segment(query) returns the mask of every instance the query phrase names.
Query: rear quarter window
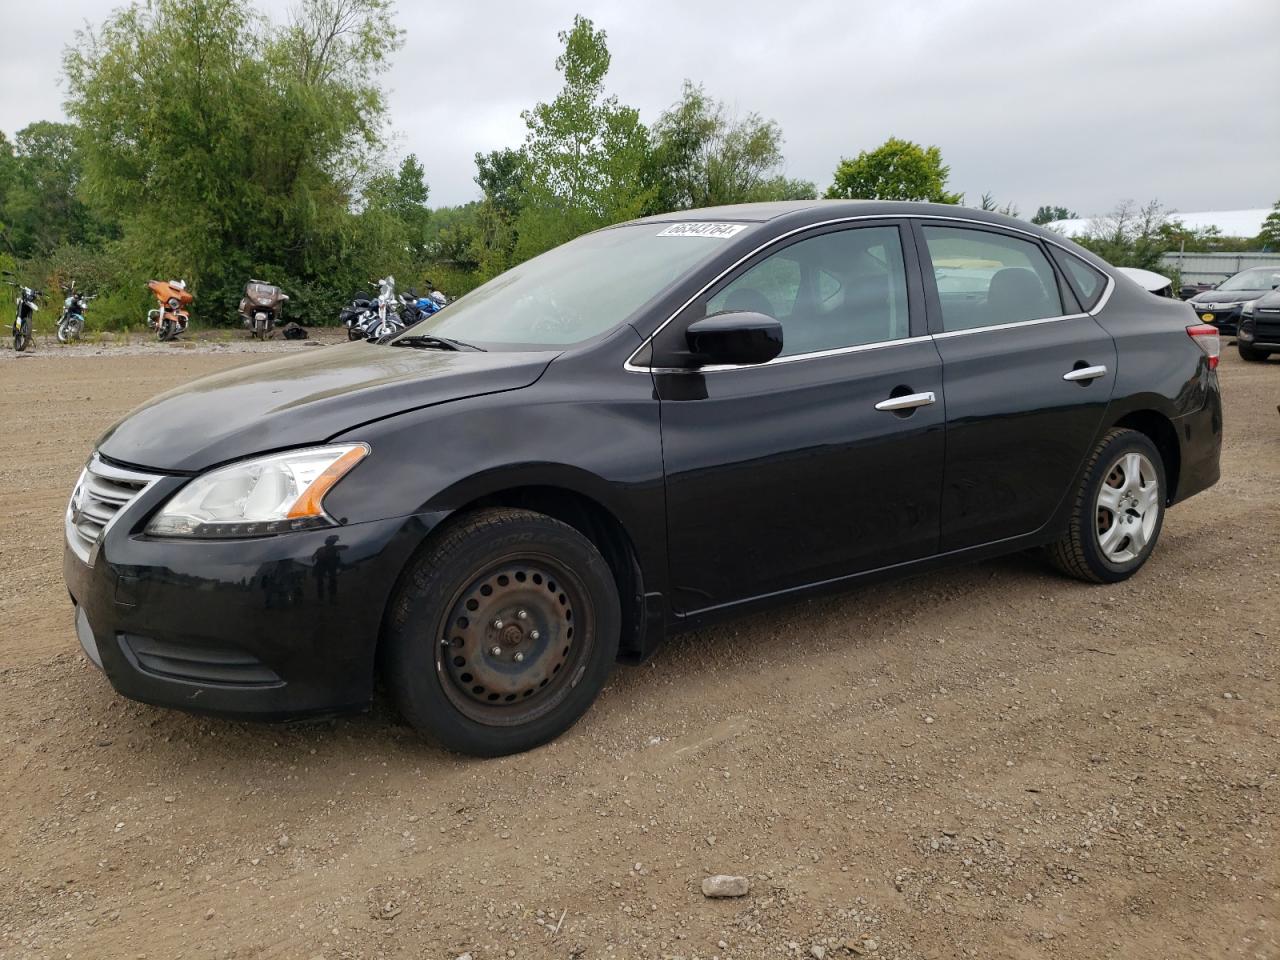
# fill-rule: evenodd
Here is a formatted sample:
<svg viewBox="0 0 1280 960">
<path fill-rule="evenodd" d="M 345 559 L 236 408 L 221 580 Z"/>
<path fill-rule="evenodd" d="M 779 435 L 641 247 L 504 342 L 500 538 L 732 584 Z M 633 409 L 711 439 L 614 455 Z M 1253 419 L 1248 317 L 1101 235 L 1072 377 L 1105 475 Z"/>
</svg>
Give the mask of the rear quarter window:
<svg viewBox="0 0 1280 960">
<path fill-rule="evenodd" d="M 1085 261 L 1065 251 L 1050 245 L 1052 255 L 1066 276 L 1083 309 L 1087 311 L 1095 306 L 1105 290 L 1107 278 L 1102 272 Z"/>
</svg>

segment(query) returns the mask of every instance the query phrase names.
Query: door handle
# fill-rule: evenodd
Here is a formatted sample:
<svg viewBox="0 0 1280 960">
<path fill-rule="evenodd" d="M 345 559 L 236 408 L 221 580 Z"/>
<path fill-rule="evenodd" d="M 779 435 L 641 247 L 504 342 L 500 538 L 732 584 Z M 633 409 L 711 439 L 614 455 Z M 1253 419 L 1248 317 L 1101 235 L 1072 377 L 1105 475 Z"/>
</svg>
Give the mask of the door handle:
<svg viewBox="0 0 1280 960">
<path fill-rule="evenodd" d="M 1063 381 L 1084 382 L 1091 381 L 1103 376 L 1107 373 L 1107 367 L 1104 365 L 1095 365 L 1072 370 L 1063 375 Z"/>
<path fill-rule="evenodd" d="M 875 403 L 875 410 L 892 412 L 911 409 L 934 403 L 936 399 L 934 392 L 923 392 L 894 397 Z"/>
</svg>

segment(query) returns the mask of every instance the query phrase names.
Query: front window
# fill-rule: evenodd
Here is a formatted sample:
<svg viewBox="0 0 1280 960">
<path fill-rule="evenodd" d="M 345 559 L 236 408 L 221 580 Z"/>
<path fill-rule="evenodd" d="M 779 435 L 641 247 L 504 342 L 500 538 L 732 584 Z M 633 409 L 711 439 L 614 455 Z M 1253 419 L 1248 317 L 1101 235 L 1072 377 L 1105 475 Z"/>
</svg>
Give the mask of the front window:
<svg viewBox="0 0 1280 960">
<path fill-rule="evenodd" d="M 672 223 L 633 223 L 588 234 L 512 268 L 405 332 L 404 338 L 425 335 L 453 339 L 490 349 L 532 349 L 571 345 L 609 331 L 704 260 L 723 250 L 729 238 L 756 226 L 736 224 L 719 231 L 698 232 L 672 229 Z"/>
<path fill-rule="evenodd" d="M 1217 289 L 1224 291 L 1245 291 L 1274 289 L 1280 285 L 1280 269 L 1264 267 L 1245 270 L 1231 277 L 1222 283 Z"/>
<path fill-rule="evenodd" d="M 864 226 L 821 234 L 795 242 L 754 265 L 713 295 L 706 305 L 707 315 L 733 311 L 748 311 L 769 315 L 783 323 L 784 345 L 781 356 L 801 355 L 905 338 L 909 335 L 906 276 L 899 229 L 895 226 Z"/>
</svg>

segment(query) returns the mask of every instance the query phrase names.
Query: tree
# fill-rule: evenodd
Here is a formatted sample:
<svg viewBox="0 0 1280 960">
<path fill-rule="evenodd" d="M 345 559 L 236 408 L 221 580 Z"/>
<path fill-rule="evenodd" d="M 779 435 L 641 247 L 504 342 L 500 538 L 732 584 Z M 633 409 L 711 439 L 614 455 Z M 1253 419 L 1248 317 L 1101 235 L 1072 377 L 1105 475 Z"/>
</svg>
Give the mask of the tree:
<svg viewBox="0 0 1280 960">
<path fill-rule="evenodd" d="M 1280 248 L 1280 199 L 1273 206 L 1272 210 L 1265 219 L 1262 229 L 1259 234 L 1258 240 L 1267 248 L 1273 249 Z"/>
<path fill-rule="evenodd" d="M 94 242 L 106 231 L 106 226 L 92 215 L 79 196 L 82 167 L 77 128 L 72 124 L 38 121 L 18 131 L 13 148 L 5 140 L 0 146 L 0 221 L 4 224 L 6 247 L 18 257 L 46 255 L 61 244 L 69 242 Z"/>
<path fill-rule="evenodd" d="M 404 241 L 415 254 L 421 254 L 426 245 L 426 224 L 430 214 L 426 204 L 429 193 L 425 180 L 425 171 L 415 155 L 411 153 L 403 159 L 397 172 L 382 172 L 371 179 L 363 192 L 370 211 L 383 214 L 404 230 Z"/>
<path fill-rule="evenodd" d="M 1063 206 L 1041 205 L 1032 218 L 1031 222 L 1038 225 L 1044 225 L 1061 220 L 1078 219 L 1078 214 Z"/>
<path fill-rule="evenodd" d="M 525 175 L 526 157 L 522 151 L 505 147 L 486 154 L 476 153 L 475 158 L 477 169 L 475 181 L 487 199 L 501 212 L 512 218 L 518 215 L 525 187 Z"/>
<path fill-rule="evenodd" d="M 1077 242 L 1094 252 L 1113 265 L 1155 270 L 1159 267 L 1161 255 L 1170 247 L 1166 234 L 1171 212 L 1155 199 L 1140 207 L 1131 200 L 1124 200 L 1108 214 L 1092 218 L 1084 234 L 1076 238 Z"/>
<path fill-rule="evenodd" d="M 940 150 L 935 146 L 923 147 L 916 143 L 891 136 L 884 144 L 872 151 L 861 151 L 855 159 L 842 159 L 835 170 L 833 184 L 826 192 L 825 197 L 848 199 L 854 198 L 927 201 L 954 204 L 963 201 L 963 194 L 947 192 L 946 185 L 950 170 L 942 161 Z"/>
<path fill-rule="evenodd" d="M 604 94 L 604 80 L 611 63 L 604 30 L 595 30 L 591 20 L 578 15 L 571 29 L 558 34 L 564 48 L 555 64 L 565 79 L 561 92 L 549 103 L 540 103 L 522 114 L 528 129 L 523 151 L 525 180 L 522 209 L 517 225 L 519 258 L 526 258 L 594 228 L 635 217 L 651 202 L 653 190 L 644 183 L 649 147 L 648 135 L 635 110 Z"/>
<path fill-rule="evenodd" d="M 1019 216 L 1019 208 L 1013 202 L 1009 202 L 1001 206 L 995 198 L 993 194 L 989 192 L 985 192 L 981 195 L 980 202 L 980 209 L 985 211 L 998 212 L 1011 217 L 1015 217 Z"/>
<path fill-rule="evenodd" d="M 331 306 L 377 263 L 405 257 L 404 225 L 371 200 L 388 184 L 378 178 L 387 168 L 382 136 L 386 105 L 376 79 L 401 36 L 389 17 L 389 0 L 302 0 L 283 29 L 267 23 L 245 0 L 151 0 L 115 11 L 98 30 L 84 32 L 64 56 L 69 114 L 82 128 L 83 192 L 94 208 L 119 216 L 126 270 L 134 282 L 160 274 L 186 277 L 211 316 L 230 315 L 245 280 L 254 275 L 291 287 L 292 307 Z"/>
<path fill-rule="evenodd" d="M 731 117 L 725 105 L 708 97 L 701 86 L 685 81 L 680 99 L 659 117 L 649 132 L 653 146 L 653 163 L 658 192 L 655 201 L 655 212 L 763 200 L 812 198 L 816 191 L 812 183 L 790 180 L 781 174 L 783 137 L 779 125 L 752 112 L 740 121 Z"/>
</svg>

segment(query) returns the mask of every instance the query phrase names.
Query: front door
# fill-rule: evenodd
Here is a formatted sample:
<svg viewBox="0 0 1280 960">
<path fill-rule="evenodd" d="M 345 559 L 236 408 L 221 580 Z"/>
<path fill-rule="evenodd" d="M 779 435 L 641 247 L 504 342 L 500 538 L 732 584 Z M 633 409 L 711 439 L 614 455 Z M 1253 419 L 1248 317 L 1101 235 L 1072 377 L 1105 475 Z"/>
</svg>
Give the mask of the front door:
<svg viewBox="0 0 1280 960">
<path fill-rule="evenodd" d="M 1058 277 L 1038 239 L 1002 231 L 926 221 L 916 227 L 927 262 L 925 287 L 930 304 L 930 323 L 942 360 L 947 399 L 946 471 L 942 497 L 940 549 L 945 552 L 1031 533 L 1047 524 L 1066 495 L 1098 432 L 1115 383 L 1116 351 L 1112 337 L 1089 315 L 1080 313 L 1069 288 Z"/>
<path fill-rule="evenodd" d="M 944 401 L 940 358 L 922 323 L 922 290 L 906 226 L 877 221 L 870 225 L 818 230 L 783 243 L 747 262 L 688 308 L 655 341 L 655 366 L 667 346 L 681 344 L 687 323 L 704 315 L 739 309 L 765 313 L 782 321 L 784 352 L 769 364 L 657 374 L 666 483 L 670 568 L 674 608 L 689 613 L 923 557 L 937 549 L 940 485 L 944 451 Z"/>
</svg>

